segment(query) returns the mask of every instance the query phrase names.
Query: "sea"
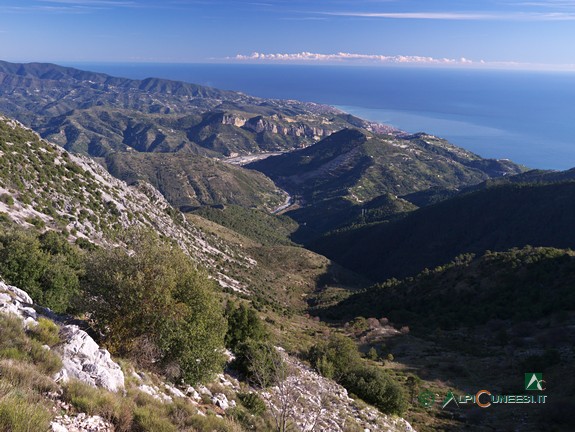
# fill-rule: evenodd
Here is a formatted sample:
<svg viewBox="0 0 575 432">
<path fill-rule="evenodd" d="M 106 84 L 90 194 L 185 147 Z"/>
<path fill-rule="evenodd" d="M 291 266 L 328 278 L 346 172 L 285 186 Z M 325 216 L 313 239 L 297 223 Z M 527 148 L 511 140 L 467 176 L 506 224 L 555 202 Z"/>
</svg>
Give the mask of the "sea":
<svg viewBox="0 0 575 432">
<path fill-rule="evenodd" d="M 182 81 L 229 90 L 239 91 L 264 98 L 293 99 L 331 105 L 361 118 L 388 124 L 410 133 L 425 132 L 444 138 L 485 158 L 509 159 L 531 168 L 562 170 L 575 167 L 575 72 L 566 72 L 375 66 L 256 64 L 164 64 L 72 63 L 65 65 L 112 75 L 136 79 L 155 77 Z"/>
</svg>

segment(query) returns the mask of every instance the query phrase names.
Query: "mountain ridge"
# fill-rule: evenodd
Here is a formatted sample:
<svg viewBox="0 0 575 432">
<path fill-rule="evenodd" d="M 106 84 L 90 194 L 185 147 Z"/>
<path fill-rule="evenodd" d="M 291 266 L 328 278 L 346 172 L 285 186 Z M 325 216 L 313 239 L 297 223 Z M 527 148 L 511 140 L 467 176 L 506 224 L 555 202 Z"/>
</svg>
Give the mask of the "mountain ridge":
<svg viewBox="0 0 575 432">
<path fill-rule="evenodd" d="M 147 150 L 154 141 L 160 141 L 162 151 L 177 151 L 183 144 L 200 154 L 220 157 L 234 153 L 245 154 L 259 148 L 259 144 L 267 141 L 276 150 L 290 149 L 308 145 L 336 130 L 355 124 L 373 130 L 392 133 L 395 129 L 349 116 L 334 108 L 312 103 L 257 98 L 238 92 L 228 91 L 177 81 L 155 78 L 135 80 L 43 63 L 23 64 L 0 62 L 0 110 L 38 131 L 42 136 L 70 150 L 100 156 L 111 150 L 125 151 L 129 147 L 142 147 L 142 141 L 127 139 L 126 131 L 135 125 L 147 131 L 147 135 L 141 135 Z M 215 150 L 210 140 L 211 128 L 229 125 L 228 132 L 239 139 L 243 136 L 245 141 L 242 145 L 227 147 L 223 141 Z M 207 121 L 201 114 L 218 112 L 220 116 Z M 116 119 L 114 126 L 107 125 L 111 118 Z M 126 109 L 133 119 L 126 118 Z M 262 138 L 265 134 L 269 135 L 266 141 Z"/>
</svg>

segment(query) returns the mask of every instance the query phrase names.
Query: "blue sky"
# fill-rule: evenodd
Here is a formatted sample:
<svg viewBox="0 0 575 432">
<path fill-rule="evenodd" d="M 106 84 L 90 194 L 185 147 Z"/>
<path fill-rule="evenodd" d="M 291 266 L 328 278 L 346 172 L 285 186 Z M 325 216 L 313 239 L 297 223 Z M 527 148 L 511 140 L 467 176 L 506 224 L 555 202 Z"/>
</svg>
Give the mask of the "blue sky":
<svg viewBox="0 0 575 432">
<path fill-rule="evenodd" d="M 3 0 L 0 5 L 0 59 L 11 61 L 94 62 L 204 62 L 219 61 L 270 62 L 426 63 L 512 67 L 554 67 L 575 69 L 575 0 L 355 0 L 351 1 L 297 0 Z"/>
</svg>

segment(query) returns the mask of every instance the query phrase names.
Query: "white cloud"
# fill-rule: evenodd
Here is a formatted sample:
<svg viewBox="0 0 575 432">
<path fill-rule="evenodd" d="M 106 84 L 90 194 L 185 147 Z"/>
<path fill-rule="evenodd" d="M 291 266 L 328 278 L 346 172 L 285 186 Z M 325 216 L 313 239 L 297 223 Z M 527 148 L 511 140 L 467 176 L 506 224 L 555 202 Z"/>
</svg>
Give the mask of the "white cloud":
<svg viewBox="0 0 575 432">
<path fill-rule="evenodd" d="M 249 55 L 239 54 L 233 57 L 228 57 L 224 60 L 242 62 L 265 63 L 324 63 L 328 64 L 347 63 L 394 65 L 422 65 L 452 66 L 456 67 L 467 66 L 477 68 L 540 70 L 575 71 L 575 64 L 553 64 L 525 63 L 513 61 L 498 61 L 472 60 L 464 57 L 456 58 L 438 58 L 422 56 L 396 55 L 392 56 L 368 54 L 348 53 L 343 52 L 328 54 L 305 52 L 295 53 L 261 53 L 255 52 Z"/>
<path fill-rule="evenodd" d="M 474 62 L 463 57 L 458 59 L 441 58 L 437 58 L 421 56 L 407 56 L 399 55 L 393 56 L 351 53 L 346 53 L 342 52 L 331 54 L 324 54 L 307 52 L 293 53 L 272 53 L 268 54 L 255 52 L 249 55 L 245 55 L 239 54 L 234 57 L 228 58 L 228 60 L 247 61 L 267 61 L 290 62 L 296 61 L 307 62 L 369 62 L 389 64 L 470 64 Z"/>
</svg>

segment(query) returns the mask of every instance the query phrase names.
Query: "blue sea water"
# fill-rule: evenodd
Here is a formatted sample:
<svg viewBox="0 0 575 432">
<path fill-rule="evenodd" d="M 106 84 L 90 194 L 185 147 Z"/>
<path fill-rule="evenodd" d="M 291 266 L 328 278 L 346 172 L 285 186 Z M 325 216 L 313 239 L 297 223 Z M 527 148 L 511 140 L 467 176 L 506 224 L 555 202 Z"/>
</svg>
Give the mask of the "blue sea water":
<svg viewBox="0 0 575 432">
<path fill-rule="evenodd" d="M 447 139 L 453 143 L 485 157 L 506 158 L 533 168 L 564 169 L 575 167 L 575 73 L 455 69 L 342 66 L 216 64 L 90 64 L 82 63 L 69 66 L 136 79 L 158 77 L 195 83 L 223 89 L 240 91 L 256 96 L 318 102 L 333 105 L 362 118 L 389 124 L 409 132 L 424 131 Z"/>
</svg>

